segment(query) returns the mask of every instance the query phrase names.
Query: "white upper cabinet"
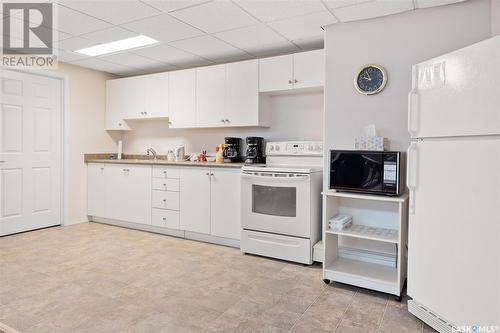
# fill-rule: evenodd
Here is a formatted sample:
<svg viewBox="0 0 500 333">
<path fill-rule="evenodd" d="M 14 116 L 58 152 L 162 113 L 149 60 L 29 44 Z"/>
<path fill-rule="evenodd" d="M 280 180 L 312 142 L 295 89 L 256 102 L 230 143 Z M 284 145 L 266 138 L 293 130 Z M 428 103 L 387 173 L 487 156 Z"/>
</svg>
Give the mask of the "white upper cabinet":
<svg viewBox="0 0 500 333">
<path fill-rule="evenodd" d="M 324 74 L 325 70 L 324 61 L 324 49 L 299 53 L 293 55 L 294 59 L 294 78 L 293 83 L 294 89 L 301 88 L 319 87 L 324 86 Z"/>
<path fill-rule="evenodd" d="M 225 110 L 226 65 L 216 65 L 214 66 L 202 67 L 196 69 L 196 127 L 214 127 L 223 126 L 225 123 L 225 117 L 224 108 Z"/>
<path fill-rule="evenodd" d="M 226 65 L 226 80 L 225 109 L 224 124 L 228 126 L 257 126 L 262 125 L 262 119 L 259 119 L 259 91 L 258 60 L 245 61 L 232 63 Z"/>
<path fill-rule="evenodd" d="M 168 118 L 169 77 L 169 73 L 156 74 L 119 79 L 109 80 L 106 83 L 107 106 L 106 113 L 106 129 L 111 130 L 122 130 L 130 129 L 127 124 L 122 120 L 127 119 L 160 118 Z"/>
<path fill-rule="evenodd" d="M 282 91 L 294 89 L 320 87 L 324 86 L 324 50 L 311 51 L 282 56 L 260 59 L 259 62 L 259 71 L 260 75 L 259 86 L 259 92 L 265 92 Z"/>
<path fill-rule="evenodd" d="M 144 89 L 145 102 L 143 114 L 138 118 L 165 118 L 169 116 L 169 73 L 160 73 L 144 76 L 142 81 Z"/>
<path fill-rule="evenodd" d="M 278 91 L 292 89 L 293 87 L 293 55 L 287 55 L 281 56 L 259 59 L 259 67 L 260 87 L 259 91 L 264 92 Z"/>
<path fill-rule="evenodd" d="M 188 128 L 195 127 L 196 119 L 196 69 L 190 69 L 184 70 L 170 72 L 169 83 L 169 116 L 170 128 Z"/>
</svg>

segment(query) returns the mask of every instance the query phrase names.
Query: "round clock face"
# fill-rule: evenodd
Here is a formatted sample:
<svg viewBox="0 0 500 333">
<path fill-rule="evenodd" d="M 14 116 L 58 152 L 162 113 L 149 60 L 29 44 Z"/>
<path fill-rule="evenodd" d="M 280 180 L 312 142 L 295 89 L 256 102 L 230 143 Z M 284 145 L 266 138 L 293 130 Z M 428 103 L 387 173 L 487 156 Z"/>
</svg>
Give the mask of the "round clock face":
<svg viewBox="0 0 500 333">
<path fill-rule="evenodd" d="M 354 79 L 354 83 L 356 88 L 359 93 L 366 95 L 370 95 L 378 93 L 383 90 L 386 84 L 387 78 L 386 72 L 382 67 L 374 65 L 367 65 L 360 69 L 360 70 Z"/>
</svg>

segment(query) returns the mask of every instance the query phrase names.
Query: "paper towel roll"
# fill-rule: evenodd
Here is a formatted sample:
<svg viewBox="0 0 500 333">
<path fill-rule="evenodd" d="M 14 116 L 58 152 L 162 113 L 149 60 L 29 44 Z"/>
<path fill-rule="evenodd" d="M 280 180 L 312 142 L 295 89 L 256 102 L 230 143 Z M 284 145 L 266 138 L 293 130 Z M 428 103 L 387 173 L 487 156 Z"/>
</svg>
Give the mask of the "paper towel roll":
<svg viewBox="0 0 500 333">
<path fill-rule="evenodd" d="M 119 140 L 118 142 L 118 146 L 117 159 L 121 160 L 122 158 L 122 140 Z"/>
</svg>

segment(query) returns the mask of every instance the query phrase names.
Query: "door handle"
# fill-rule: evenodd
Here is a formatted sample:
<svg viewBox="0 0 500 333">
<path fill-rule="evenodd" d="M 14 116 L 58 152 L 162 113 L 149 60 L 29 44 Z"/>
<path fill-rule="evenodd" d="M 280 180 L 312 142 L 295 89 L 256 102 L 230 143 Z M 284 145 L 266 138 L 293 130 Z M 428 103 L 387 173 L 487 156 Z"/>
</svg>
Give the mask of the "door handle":
<svg viewBox="0 0 500 333">
<path fill-rule="evenodd" d="M 415 191 L 414 191 L 417 186 L 418 182 L 418 172 L 417 174 L 418 168 L 418 151 L 416 142 L 411 144 L 408 150 L 408 156 L 407 179 L 407 185 L 409 189 L 409 211 L 412 216 L 415 212 Z"/>
<path fill-rule="evenodd" d="M 408 132 L 409 132 L 411 136 L 415 136 L 417 134 L 418 128 L 418 116 L 419 100 L 419 96 L 416 91 L 415 89 L 409 93 L 408 98 Z"/>
</svg>

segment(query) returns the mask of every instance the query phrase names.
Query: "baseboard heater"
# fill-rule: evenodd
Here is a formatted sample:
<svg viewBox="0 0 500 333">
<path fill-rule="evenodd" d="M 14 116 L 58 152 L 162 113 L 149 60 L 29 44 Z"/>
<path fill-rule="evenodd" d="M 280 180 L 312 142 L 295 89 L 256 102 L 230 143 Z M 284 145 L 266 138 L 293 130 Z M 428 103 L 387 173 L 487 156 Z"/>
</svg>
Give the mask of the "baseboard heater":
<svg viewBox="0 0 500 333">
<path fill-rule="evenodd" d="M 411 313 L 431 327 L 437 331 L 441 333 L 452 333 L 457 331 L 453 329 L 454 325 L 422 305 L 414 300 L 408 300 L 408 309 L 410 313 Z"/>
</svg>

